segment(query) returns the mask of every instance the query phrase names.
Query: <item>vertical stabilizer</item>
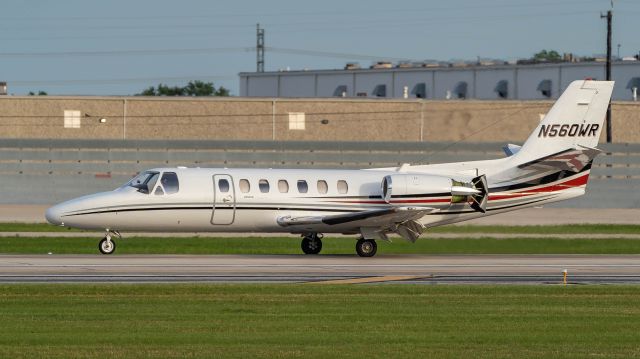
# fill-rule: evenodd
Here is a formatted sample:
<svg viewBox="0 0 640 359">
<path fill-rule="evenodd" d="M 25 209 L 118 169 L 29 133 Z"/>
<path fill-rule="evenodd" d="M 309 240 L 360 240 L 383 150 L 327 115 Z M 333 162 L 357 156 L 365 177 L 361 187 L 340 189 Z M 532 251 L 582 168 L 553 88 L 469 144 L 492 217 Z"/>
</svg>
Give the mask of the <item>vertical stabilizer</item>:
<svg viewBox="0 0 640 359">
<path fill-rule="evenodd" d="M 614 81 L 602 81 L 580 80 L 571 83 L 520 149 L 514 156 L 520 163 L 524 163 L 556 154 L 569 149 L 592 148 L 597 146 L 604 123 L 613 88 Z"/>
</svg>

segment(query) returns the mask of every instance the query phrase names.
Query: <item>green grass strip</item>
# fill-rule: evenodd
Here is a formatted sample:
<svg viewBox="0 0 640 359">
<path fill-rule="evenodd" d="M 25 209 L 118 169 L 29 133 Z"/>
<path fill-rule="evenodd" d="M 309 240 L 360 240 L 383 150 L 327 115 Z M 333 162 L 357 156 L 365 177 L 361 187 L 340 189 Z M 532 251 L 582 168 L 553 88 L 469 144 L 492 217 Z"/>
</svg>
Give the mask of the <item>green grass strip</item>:
<svg viewBox="0 0 640 359">
<path fill-rule="evenodd" d="M 350 286 L 298 285 L 138 285 L 113 284 L 105 285 L 0 285 L 0 358 L 321 358 L 633 358 L 640 354 L 640 286 L 461 286 L 371 285 Z"/>
</svg>

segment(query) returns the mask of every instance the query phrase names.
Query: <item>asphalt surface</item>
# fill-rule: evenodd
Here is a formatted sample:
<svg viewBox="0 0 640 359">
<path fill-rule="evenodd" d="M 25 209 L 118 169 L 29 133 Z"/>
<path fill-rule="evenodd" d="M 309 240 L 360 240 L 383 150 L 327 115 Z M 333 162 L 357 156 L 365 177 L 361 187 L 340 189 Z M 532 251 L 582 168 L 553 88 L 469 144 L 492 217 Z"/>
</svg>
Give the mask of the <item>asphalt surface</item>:
<svg viewBox="0 0 640 359">
<path fill-rule="evenodd" d="M 0 255 L 0 283 L 17 283 L 32 282 L 41 283 L 62 282 L 83 283 L 140 282 L 285 283 L 313 283 L 348 284 L 371 283 L 408 283 L 431 284 L 457 283 L 532 284 L 563 284 L 563 271 L 567 270 L 567 283 L 572 284 L 608 284 L 623 283 L 640 284 L 640 255 L 388 255 L 371 258 L 360 258 L 353 255 L 330 256 L 280 255 L 44 255 Z"/>
</svg>

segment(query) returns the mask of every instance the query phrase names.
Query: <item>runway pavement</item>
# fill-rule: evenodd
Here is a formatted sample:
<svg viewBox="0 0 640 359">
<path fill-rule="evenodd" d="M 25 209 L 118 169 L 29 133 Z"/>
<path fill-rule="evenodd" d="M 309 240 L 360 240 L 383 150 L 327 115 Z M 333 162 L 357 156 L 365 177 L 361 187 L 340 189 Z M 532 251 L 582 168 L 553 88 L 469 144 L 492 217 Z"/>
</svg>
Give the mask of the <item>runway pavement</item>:
<svg viewBox="0 0 640 359">
<path fill-rule="evenodd" d="M 0 283 L 31 282 L 49 283 L 54 282 L 102 283 L 111 282 L 195 282 L 236 283 L 241 282 L 264 283 L 327 283 L 331 284 L 388 283 L 415 283 L 426 284 L 449 283 L 498 283 L 563 284 L 563 270 L 568 272 L 567 278 L 569 284 L 604 283 L 627 283 L 640 284 L 640 255 L 389 255 L 372 258 L 361 258 L 351 255 L 323 255 L 315 256 L 293 255 L 54 255 L 0 255 Z"/>
</svg>

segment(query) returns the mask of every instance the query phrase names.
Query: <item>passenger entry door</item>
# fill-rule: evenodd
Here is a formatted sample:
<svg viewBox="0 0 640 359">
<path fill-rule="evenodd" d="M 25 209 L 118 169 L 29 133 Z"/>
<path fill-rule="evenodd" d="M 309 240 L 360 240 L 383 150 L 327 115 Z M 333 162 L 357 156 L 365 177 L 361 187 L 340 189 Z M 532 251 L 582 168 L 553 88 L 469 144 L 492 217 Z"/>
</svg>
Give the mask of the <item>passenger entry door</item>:
<svg viewBox="0 0 640 359">
<path fill-rule="evenodd" d="M 233 223 L 235 218 L 236 201 L 235 200 L 235 189 L 231 175 L 213 175 L 213 191 L 214 195 L 213 202 L 213 209 L 211 221 L 211 224 L 216 225 L 229 225 Z"/>
</svg>

